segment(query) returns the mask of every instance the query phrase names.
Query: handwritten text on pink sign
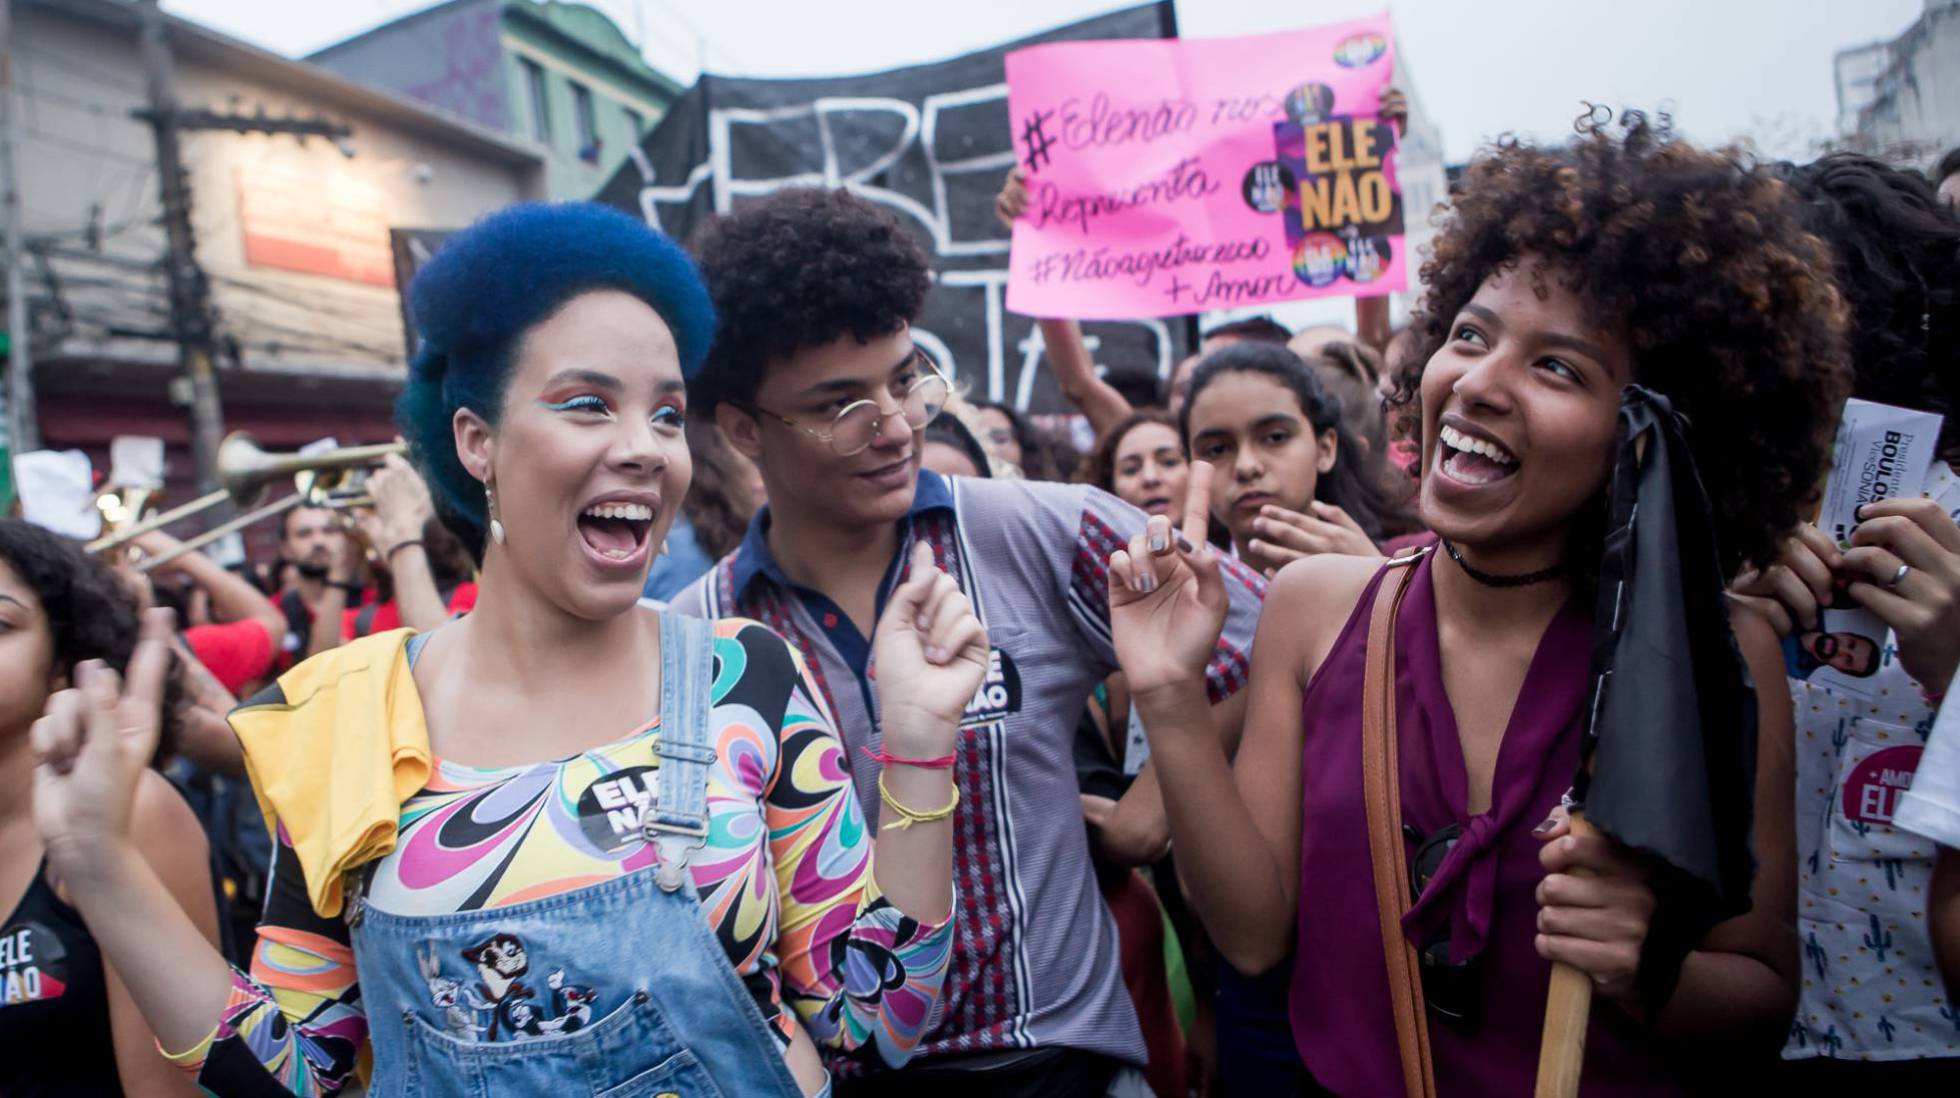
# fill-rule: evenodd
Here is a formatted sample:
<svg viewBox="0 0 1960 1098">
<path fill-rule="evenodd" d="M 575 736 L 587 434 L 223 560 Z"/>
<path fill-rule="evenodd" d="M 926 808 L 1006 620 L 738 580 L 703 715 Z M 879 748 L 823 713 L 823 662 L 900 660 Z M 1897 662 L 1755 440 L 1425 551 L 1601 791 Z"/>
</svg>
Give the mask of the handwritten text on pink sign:
<svg viewBox="0 0 1960 1098">
<path fill-rule="evenodd" d="M 1386 15 L 1287 34 L 1238 39 L 1059 43 L 1018 50 L 1005 59 L 1016 151 L 1027 178 L 1029 207 L 1014 229 L 1007 300 L 1010 310 L 1028 315 L 1102 319 L 1171 315 L 1321 296 L 1382 294 L 1406 289 L 1402 204 L 1394 165 L 1395 133 L 1376 113 L 1393 68 L 1392 32 Z"/>
</svg>

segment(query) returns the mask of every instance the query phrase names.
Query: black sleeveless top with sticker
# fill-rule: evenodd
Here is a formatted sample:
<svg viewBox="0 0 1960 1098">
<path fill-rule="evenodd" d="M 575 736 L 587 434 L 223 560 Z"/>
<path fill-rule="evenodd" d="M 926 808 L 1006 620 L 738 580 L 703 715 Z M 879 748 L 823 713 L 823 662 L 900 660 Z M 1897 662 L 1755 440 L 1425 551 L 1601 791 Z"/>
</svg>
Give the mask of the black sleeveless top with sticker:
<svg viewBox="0 0 1960 1098">
<path fill-rule="evenodd" d="M 0 926 L 0 1051 L 0 1092 L 9 1098 L 121 1096 L 101 954 L 77 911 L 61 900 L 47 880 L 47 866 L 43 860 L 21 901 Z"/>
</svg>

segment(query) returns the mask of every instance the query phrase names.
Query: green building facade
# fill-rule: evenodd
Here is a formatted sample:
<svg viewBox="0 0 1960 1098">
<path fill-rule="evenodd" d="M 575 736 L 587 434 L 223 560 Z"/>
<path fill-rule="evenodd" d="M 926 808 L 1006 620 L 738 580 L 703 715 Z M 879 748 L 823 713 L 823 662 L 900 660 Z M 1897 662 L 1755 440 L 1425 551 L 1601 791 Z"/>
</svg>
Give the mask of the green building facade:
<svg viewBox="0 0 1960 1098">
<path fill-rule="evenodd" d="M 397 92 L 542 147 L 545 154 L 547 192 L 552 199 L 586 199 L 597 191 L 685 88 L 644 62 L 639 49 L 607 15 L 587 5 L 556 0 L 449 0 L 323 49 L 305 58 L 344 77 Z"/>
</svg>

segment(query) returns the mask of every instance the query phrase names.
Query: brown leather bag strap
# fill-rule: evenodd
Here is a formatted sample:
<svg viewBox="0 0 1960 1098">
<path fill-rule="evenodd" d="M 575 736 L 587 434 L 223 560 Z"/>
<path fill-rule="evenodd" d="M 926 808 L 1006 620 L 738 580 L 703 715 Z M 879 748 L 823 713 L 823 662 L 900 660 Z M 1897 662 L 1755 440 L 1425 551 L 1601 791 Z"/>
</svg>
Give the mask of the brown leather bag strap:
<svg viewBox="0 0 1960 1098">
<path fill-rule="evenodd" d="M 1363 684 L 1363 774 L 1367 824 L 1377 906 L 1403 1077 L 1408 1098 L 1434 1098 L 1436 1092 L 1417 952 L 1402 931 L 1401 919 L 1411 902 L 1408 864 L 1402 834 L 1394 670 L 1396 617 L 1423 550 L 1391 560 L 1372 601 Z"/>
</svg>

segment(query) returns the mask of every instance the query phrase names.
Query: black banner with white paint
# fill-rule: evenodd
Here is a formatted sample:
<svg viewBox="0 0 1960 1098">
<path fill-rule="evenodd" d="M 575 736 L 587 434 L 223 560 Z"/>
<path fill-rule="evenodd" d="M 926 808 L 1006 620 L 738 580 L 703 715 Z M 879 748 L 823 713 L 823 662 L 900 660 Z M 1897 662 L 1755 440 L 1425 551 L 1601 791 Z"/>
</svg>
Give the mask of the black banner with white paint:
<svg viewBox="0 0 1960 1098">
<path fill-rule="evenodd" d="M 914 330 L 917 340 L 979 399 L 1003 400 L 1035 413 L 1068 411 L 1044 362 L 1034 321 L 1004 311 L 1009 235 L 993 214 L 994 199 L 1016 156 L 1008 118 L 1004 58 L 1009 51 L 1041 42 L 1176 36 L 1169 2 L 1138 6 L 941 62 L 870 74 L 798 80 L 739 79 L 705 74 L 648 135 L 596 199 L 633 212 L 682 242 L 708 218 L 778 189 L 798 185 L 844 186 L 890 209 L 917 234 L 933 261 L 936 285 Z M 1149 370 L 1164 378 L 1189 346 L 1187 326 L 1174 318 L 1091 323 L 1084 328 L 1097 361 L 1106 366 Z"/>
</svg>

